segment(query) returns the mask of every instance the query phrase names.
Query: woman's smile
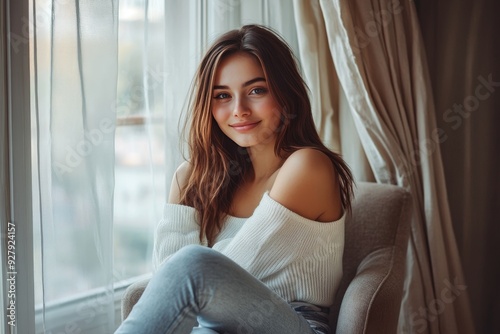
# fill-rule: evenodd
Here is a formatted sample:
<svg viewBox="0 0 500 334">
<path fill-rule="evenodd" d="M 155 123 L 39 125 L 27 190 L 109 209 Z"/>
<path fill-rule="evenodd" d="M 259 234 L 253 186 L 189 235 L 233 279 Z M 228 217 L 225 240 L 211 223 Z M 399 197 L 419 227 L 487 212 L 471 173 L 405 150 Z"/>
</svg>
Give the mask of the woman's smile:
<svg viewBox="0 0 500 334">
<path fill-rule="evenodd" d="M 253 129 L 258 126 L 261 122 L 262 121 L 258 121 L 254 122 L 241 122 L 228 125 L 233 128 L 235 130 L 241 132 L 245 132 Z"/>
</svg>

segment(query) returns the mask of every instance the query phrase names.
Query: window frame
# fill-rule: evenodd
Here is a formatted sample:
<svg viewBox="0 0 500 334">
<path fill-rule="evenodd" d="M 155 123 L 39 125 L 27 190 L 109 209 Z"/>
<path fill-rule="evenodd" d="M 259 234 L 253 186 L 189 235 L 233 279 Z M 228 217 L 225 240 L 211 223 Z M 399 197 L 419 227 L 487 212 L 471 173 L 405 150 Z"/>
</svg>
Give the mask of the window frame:
<svg viewBox="0 0 500 334">
<path fill-rule="evenodd" d="M 7 151 L 2 155 L 6 160 L 3 167 L 8 170 L 8 180 L 5 180 L 7 195 L 3 203 L 6 215 L 2 217 L 2 281 L 6 282 L 8 270 L 7 265 L 7 238 L 9 223 L 15 224 L 15 298 L 9 298 L 9 288 L 6 284 L 2 284 L 2 319 L 1 324 L 3 333 L 33 333 L 35 329 L 34 306 L 34 287 L 32 202 L 31 163 L 31 140 L 29 38 L 26 31 L 26 18 L 29 18 L 29 0 L 7 0 L 1 4 L 0 15 L 5 25 L 1 27 L 2 48 L 0 54 L 0 62 L 3 74 L 2 78 L 3 112 L 1 117 L 6 121 L 8 130 Z M 5 310 L 15 299 L 15 326 L 9 325 Z M 12 38 L 19 38 L 17 43 L 13 45 Z"/>
</svg>

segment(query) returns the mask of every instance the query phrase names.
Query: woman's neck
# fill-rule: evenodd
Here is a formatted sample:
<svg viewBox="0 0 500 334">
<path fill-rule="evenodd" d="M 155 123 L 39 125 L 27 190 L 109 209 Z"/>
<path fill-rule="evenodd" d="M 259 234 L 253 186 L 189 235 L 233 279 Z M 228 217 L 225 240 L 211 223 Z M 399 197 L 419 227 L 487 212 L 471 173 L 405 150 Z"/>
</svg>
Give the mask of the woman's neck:
<svg viewBox="0 0 500 334">
<path fill-rule="evenodd" d="M 258 183 L 265 182 L 280 168 L 283 163 L 285 159 L 275 155 L 274 149 L 274 145 L 268 145 L 264 147 L 253 148 L 249 148 L 248 151 L 252 164 L 253 168 L 253 175 L 248 176 L 247 182 L 254 183 Z"/>
</svg>

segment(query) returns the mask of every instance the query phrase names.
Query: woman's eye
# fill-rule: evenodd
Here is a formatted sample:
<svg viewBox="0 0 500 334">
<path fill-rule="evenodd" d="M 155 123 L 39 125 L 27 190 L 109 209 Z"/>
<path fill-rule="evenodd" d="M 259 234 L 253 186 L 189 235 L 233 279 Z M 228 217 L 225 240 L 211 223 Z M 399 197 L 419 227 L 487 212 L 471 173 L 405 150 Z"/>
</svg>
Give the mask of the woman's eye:
<svg viewBox="0 0 500 334">
<path fill-rule="evenodd" d="M 260 95 L 260 94 L 264 94 L 266 91 L 266 89 L 262 88 L 254 88 L 251 92 L 251 94 Z"/>
<path fill-rule="evenodd" d="M 213 98 L 218 99 L 224 99 L 229 98 L 229 94 L 225 93 L 221 93 L 219 94 L 218 94 Z"/>
</svg>

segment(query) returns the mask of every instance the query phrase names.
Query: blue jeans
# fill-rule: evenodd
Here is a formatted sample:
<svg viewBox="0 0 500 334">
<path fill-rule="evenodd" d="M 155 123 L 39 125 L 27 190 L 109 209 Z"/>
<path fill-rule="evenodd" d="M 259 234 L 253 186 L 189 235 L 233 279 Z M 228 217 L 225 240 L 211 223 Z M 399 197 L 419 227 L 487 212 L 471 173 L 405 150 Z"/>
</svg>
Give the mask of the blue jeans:
<svg viewBox="0 0 500 334">
<path fill-rule="evenodd" d="M 131 333 L 135 334 L 146 333 L 245 334 L 310 334 L 314 333 L 307 321 L 293 310 L 289 304 L 265 285 L 234 262 L 219 252 L 206 247 L 193 245 L 182 248 L 161 266 L 152 278 L 140 299 L 127 318 L 114 334 Z M 202 328 L 194 328 L 198 323 Z"/>
</svg>

